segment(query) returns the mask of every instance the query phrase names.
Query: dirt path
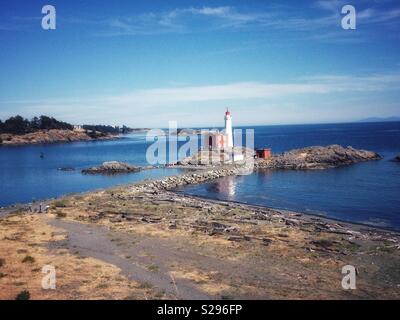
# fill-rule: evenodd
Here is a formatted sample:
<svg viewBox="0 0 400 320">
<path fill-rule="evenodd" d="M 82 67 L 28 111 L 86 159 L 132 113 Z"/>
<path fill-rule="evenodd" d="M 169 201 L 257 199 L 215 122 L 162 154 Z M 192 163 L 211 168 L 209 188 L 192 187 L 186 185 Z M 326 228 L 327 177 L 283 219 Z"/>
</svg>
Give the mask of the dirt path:
<svg viewBox="0 0 400 320">
<path fill-rule="evenodd" d="M 275 277 L 273 272 L 267 271 L 269 269 L 275 269 L 280 260 L 276 257 L 265 258 L 262 262 L 258 259 L 236 260 L 223 258 L 207 250 L 213 245 L 204 248 L 191 246 L 183 237 L 176 236 L 168 238 L 151 236 L 120 231 L 113 231 L 106 227 L 98 225 L 58 219 L 51 219 L 47 221 L 51 226 L 65 230 L 66 240 L 49 243 L 49 249 L 68 249 L 74 255 L 98 259 L 116 266 L 121 269 L 128 279 L 141 283 L 145 286 L 150 286 L 159 292 L 165 292 L 168 297 L 180 299 L 214 299 L 221 298 L 220 292 L 212 294 L 201 289 L 199 283 L 204 284 L 204 279 L 200 275 L 214 275 L 213 279 L 206 278 L 214 286 L 235 282 L 239 286 L 244 285 L 266 287 L 273 281 L 274 287 L 281 285 L 285 287 L 290 285 L 286 279 L 279 277 Z M 243 294 L 236 292 L 232 298 L 269 298 L 268 292 L 264 291 L 252 296 L 247 293 Z M 172 276 L 178 269 L 193 275 L 193 279 L 187 279 Z M 280 268 L 288 273 L 293 273 L 293 266 L 288 267 L 282 266 Z"/>
<path fill-rule="evenodd" d="M 111 231 L 104 227 L 80 223 L 54 219 L 49 221 L 49 225 L 66 230 L 67 235 L 67 239 L 50 244 L 50 248 L 65 248 L 80 256 L 96 258 L 119 267 L 129 278 L 145 285 L 149 285 L 167 293 L 168 295 L 181 299 L 211 299 L 213 297 L 199 290 L 187 280 L 181 279 L 175 279 L 170 275 L 169 265 L 183 262 L 187 259 L 191 259 L 191 261 L 200 260 L 204 263 L 211 262 L 205 260 L 205 257 L 192 253 L 180 251 L 176 243 L 167 240 L 163 241 L 136 236 L 132 234 Z"/>
</svg>

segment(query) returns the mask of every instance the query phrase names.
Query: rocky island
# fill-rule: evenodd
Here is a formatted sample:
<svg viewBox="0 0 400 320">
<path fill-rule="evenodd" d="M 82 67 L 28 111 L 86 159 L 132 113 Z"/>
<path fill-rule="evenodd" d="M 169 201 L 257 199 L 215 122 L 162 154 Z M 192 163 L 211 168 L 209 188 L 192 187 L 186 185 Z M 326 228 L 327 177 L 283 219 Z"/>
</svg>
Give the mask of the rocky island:
<svg viewBox="0 0 400 320">
<path fill-rule="evenodd" d="M 316 169 L 324 169 L 353 164 L 364 161 L 379 160 L 383 158 L 380 155 L 374 152 L 363 150 L 358 150 L 351 147 L 343 147 L 339 145 L 331 145 L 326 147 L 316 146 L 292 150 L 281 154 L 275 155 L 268 159 L 255 162 L 257 168 L 280 169 L 295 169 L 299 170 Z"/>
<path fill-rule="evenodd" d="M 142 170 L 142 168 L 141 167 L 133 166 L 129 164 L 115 161 L 108 161 L 110 162 L 105 162 L 100 166 L 96 167 L 92 167 L 87 169 L 82 170 L 82 173 L 87 174 L 110 174 L 108 175 L 117 174 L 127 173 L 138 172 Z"/>
<path fill-rule="evenodd" d="M 383 159 L 380 155 L 372 151 L 360 150 L 350 147 L 352 146 L 345 147 L 338 145 L 330 145 L 328 146 L 315 146 L 292 150 L 281 154 L 275 154 L 266 159 L 255 159 L 254 164 L 256 169 L 291 169 L 302 170 L 325 169 L 354 164 L 359 162 L 377 160 Z M 206 151 L 202 150 L 192 156 L 185 158 L 178 162 L 178 165 L 185 166 L 211 166 L 218 167 L 226 164 L 226 160 L 230 158 L 230 152 L 226 151 Z M 239 148 L 235 147 L 232 152 L 239 153 L 244 155 L 243 160 L 238 162 L 243 164 L 247 162 L 251 162 L 254 157 L 254 151 L 247 148 Z"/>
</svg>

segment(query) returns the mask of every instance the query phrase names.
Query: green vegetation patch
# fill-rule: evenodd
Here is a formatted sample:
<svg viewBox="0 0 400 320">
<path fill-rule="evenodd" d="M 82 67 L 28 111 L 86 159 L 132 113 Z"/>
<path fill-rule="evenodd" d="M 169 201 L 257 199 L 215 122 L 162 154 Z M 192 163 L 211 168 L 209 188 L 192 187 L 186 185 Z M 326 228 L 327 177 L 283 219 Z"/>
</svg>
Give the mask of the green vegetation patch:
<svg viewBox="0 0 400 320">
<path fill-rule="evenodd" d="M 16 296 L 15 300 L 29 300 L 30 298 L 30 294 L 28 290 L 24 290 L 22 291 Z"/>
<path fill-rule="evenodd" d="M 35 262 L 35 258 L 29 255 L 27 255 L 23 258 L 22 263 L 33 263 Z"/>
</svg>

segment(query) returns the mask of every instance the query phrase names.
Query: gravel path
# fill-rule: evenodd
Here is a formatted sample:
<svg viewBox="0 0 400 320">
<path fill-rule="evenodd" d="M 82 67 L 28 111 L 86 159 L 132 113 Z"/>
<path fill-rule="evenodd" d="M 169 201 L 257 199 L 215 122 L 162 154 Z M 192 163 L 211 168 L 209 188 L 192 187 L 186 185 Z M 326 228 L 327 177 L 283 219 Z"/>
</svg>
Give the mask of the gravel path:
<svg viewBox="0 0 400 320">
<path fill-rule="evenodd" d="M 89 256 L 101 260 L 119 267 L 129 278 L 145 285 L 150 285 L 156 288 L 160 291 L 164 291 L 171 296 L 181 299 L 211 299 L 213 298 L 195 287 L 190 281 L 181 279 L 173 279 L 169 273 L 168 265 L 171 263 L 180 263 L 186 261 L 202 260 L 204 264 L 209 262 L 205 257 L 191 252 L 179 251 L 176 244 L 167 240 L 163 240 L 140 237 L 127 233 L 110 231 L 106 227 L 96 226 L 75 222 L 55 219 L 48 222 L 49 224 L 65 230 L 68 236 L 66 240 L 61 241 L 54 243 L 50 243 L 51 248 L 67 248 L 74 253 L 84 257 Z"/>
</svg>

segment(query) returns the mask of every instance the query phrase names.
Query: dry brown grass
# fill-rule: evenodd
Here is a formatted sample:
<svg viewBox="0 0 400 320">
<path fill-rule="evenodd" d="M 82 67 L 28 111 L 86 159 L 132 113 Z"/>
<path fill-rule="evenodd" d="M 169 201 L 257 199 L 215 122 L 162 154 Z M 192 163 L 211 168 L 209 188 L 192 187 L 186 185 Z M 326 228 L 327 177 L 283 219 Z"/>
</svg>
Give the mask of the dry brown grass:
<svg viewBox="0 0 400 320">
<path fill-rule="evenodd" d="M 171 271 L 170 274 L 174 279 L 185 279 L 190 280 L 196 284 L 200 289 L 212 295 L 219 296 L 233 287 L 219 280 L 214 278 L 218 276 L 218 271 L 208 272 L 206 273 L 196 269 L 191 269 L 184 269 Z"/>
<path fill-rule="evenodd" d="M 153 294 L 150 289 L 141 289 L 140 284 L 128 280 L 117 267 L 92 258 L 81 258 L 70 254 L 67 250 L 61 249 L 49 251 L 45 246 L 49 242 L 63 239 L 64 235 L 54 228 L 49 226 L 45 221 L 52 217 L 19 215 L 0 219 L 0 246 L 1 258 L 4 262 L 0 269 L 4 276 L 0 278 L 0 299 L 14 299 L 22 290 L 28 290 L 32 299 L 122 299 L 126 298 L 145 299 Z M 44 265 L 53 265 L 56 269 L 57 290 L 44 290 L 41 286 L 42 277 L 46 275 L 41 272 Z M 28 256 L 34 260 L 29 259 L 29 263 L 22 261 Z"/>
</svg>

